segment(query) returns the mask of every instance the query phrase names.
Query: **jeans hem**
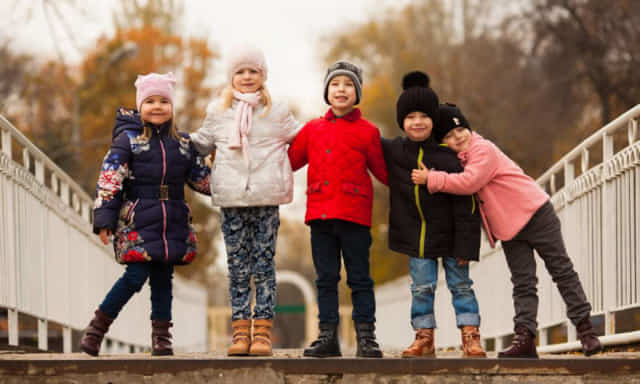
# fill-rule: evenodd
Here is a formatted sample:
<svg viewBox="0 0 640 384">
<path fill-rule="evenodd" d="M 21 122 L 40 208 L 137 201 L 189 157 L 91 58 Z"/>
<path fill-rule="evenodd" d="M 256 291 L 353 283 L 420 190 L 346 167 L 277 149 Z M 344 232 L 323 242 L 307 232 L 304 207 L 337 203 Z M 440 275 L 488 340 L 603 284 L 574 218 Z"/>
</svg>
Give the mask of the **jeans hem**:
<svg viewBox="0 0 640 384">
<path fill-rule="evenodd" d="M 435 317 L 432 313 L 427 315 L 423 315 L 412 319 L 411 322 L 412 326 L 414 330 L 425 328 L 436 328 L 436 322 Z"/>
<path fill-rule="evenodd" d="M 457 327 L 459 328 L 463 326 L 474 326 L 479 327 L 480 325 L 480 318 L 479 314 L 475 313 L 464 313 L 456 315 L 456 319 Z"/>
</svg>

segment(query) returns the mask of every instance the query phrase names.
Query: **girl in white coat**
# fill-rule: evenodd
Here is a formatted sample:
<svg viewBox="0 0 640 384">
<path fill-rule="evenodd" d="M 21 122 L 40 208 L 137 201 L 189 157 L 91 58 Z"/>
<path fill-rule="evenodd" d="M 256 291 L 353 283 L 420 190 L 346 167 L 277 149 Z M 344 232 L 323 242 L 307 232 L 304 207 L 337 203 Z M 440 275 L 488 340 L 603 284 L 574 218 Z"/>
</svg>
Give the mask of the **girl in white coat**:
<svg viewBox="0 0 640 384">
<path fill-rule="evenodd" d="M 227 355 L 246 355 L 267 356 L 272 354 L 271 339 L 276 293 L 274 256 L 279 222 L 279 205 L 291 202 L 293 189 L 293 176 L 287 153 L 287 147 L 301 128 L 301 124 L 295 120 L 285 104 L 273 102 L 266 88 L 267 68 L 265 57 L 261 51 L 252 47 L 244 46 L 238 48 L 231 54 L 228 65 L 229 84 L 223 91 L 220 98 L 211 103 L 207 109 L 207 116 L 201 128 L 190 136 L 195 148 L 202 154 L 207 154 L 216 149 L 211 178 L 212 205 L 222 207 L 222 228 L 227 254 L 232 314 L 233 339 Z M 256 290 L 255 306 L 253 310 L 253 339 L 250 334 L 251 325 L 250 286 L 252 276 Z"/>
</svg>

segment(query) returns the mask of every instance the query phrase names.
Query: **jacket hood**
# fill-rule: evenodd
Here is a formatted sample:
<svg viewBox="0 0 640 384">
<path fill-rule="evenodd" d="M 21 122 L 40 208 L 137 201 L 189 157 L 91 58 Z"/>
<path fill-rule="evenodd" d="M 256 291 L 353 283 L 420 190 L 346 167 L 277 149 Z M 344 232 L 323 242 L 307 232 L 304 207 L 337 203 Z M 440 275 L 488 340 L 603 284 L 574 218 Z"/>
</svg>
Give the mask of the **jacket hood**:
<svg viewBox="0 0 640 384">
<path fill-rule="evenodd" d="M 130 130 L 143 131 L 143 126 L 138 111 L 123 108 L 119 108 L 117 112 L 116 119 L 113 131 L 113 138 L 117 137 L 119 134 L 125 130 Z"/>
</svg>

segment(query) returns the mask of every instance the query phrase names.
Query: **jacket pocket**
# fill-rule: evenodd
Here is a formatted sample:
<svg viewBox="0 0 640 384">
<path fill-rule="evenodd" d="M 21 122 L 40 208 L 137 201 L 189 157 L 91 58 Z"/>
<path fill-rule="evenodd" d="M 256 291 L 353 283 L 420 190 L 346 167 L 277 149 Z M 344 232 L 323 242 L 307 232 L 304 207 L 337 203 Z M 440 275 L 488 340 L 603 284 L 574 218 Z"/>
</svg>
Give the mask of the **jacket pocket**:
<svg viewBox="0 0 640 384">
<path fill-rule="evenodd" d="M 139 202 L 139 198 L 134 201 L 129 201 L 122 205 L 119 214 L 119 218 L 121 222 L 122 220 L 122 225 L 127 226 L 131 224 L 135 211 L 135 209 Z"/>
<path fill-rule="evenodd" d="M 342 186 L 342 191 L 346 193 L 351 195 L 355 195 L 363 197 L 368 197 L 370 196 L 370 192 L 365 188 L 352 183 L 343 183 Z"/>
<path fill-rule="evenodd" d="M 317 182 L 313 183 L 308 186 L 307 193 L 309 195 L 320 192 L 322 188 L 321 189 L 322 183 L 320 182 Z"/>
</svg>

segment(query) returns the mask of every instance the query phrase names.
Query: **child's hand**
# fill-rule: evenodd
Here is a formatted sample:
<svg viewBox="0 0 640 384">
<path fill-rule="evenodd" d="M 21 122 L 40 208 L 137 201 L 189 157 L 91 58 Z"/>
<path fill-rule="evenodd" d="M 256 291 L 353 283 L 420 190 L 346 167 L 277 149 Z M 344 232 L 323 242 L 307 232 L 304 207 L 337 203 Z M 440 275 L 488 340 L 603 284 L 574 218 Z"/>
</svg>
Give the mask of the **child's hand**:
<svg viewBox="0 0 640 384">
<path fill-rule="evenodd" d="M 412 170 L 411 178 L 415 185 L 416 184 L 426 184 L 427 182 L 429 170 L 427 168 L 421 161 L 420 163 L 420 169 L 416 169 Z"/>
<path fill-rule="evenodd" d="M 100 228 L 99 236 L 103 244 L 107 245 L 109 242 L 109 241 L 108 237 L 112 235 L 112 231 L 111 230 L 106 228 L 102 228 L 101 230 Z"/>
<path fill-rule="evenodd" d="M 465 260 L 459 259 L 457 261 L 457 266 L 465 266 L 469 264 L 469 260 Z"/>
</svg>

